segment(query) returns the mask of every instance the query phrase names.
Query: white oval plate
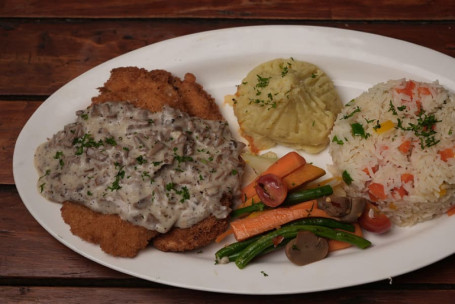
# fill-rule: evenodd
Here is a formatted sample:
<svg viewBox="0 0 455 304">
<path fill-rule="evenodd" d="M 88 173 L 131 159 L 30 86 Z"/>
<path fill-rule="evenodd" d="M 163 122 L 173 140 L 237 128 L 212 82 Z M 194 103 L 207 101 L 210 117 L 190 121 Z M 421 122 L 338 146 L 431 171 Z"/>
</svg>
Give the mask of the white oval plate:
<svg viewBox="0 0 455 304">
<path fill-rule="evenodd" d="M 283 252 L 275 253 L 259 260 L 240 270 L 233 263 L 215 266 L 213 253 L 224 244 L 215 244 L 204 249 L 200 252 L 184 253 L 164 253 L 150 247 L 142 252 L 134 259 L 116 258 L 103 253 L 99 248 L 72 235 L 60 215 L 59 204 L 52 203 L 39 196 L 36 185 L 38 177 L 33 164 L 33 155 L 37 146 L 65 125 L 75 119 L 75 111 L 89 106 L 91 97 L 98 94 L 97 89 L 108 79 L 111 68 L 122 66 L 137 66 L 149 69 L 165 69 L 182 78 L 185 72 L 192 72 L 207 91 L 215 97 L 234 132 L 238 132 L 238 126 L 230 106 L 223 104 L 224 95 L 235 93 L 236 87 L 251 68 L 262 62 L 279 57 L 309 61 L 321 67 L 333 80 L 344 102 L 349 101 L 374 84 L 391 79 L 410 78 L 420 81 L 438 81 L 451 90 L 455 89 L 455 59 L 429 49 L 402 41 L 366 33 L 330 28 L 302 26 L 257 26 L 210 31 L 181 37 L 154 44 L 123 55 L 98 66 L 71 81 L 48 98 L 37 110 L 25 125 L 16 143 L 13 162 L 14 177 L 19 194 L 31 214 L 51 235 L 76 252 L 107 267 L 144 279 L 170 285 L 200 290 L 244 294 L 286 294 L 328 290 L 390 278 L 422 267 L 455 253 L 455 244 L 452 240 L 455 229 L 455 219 L 446 216 L 409 228 L 394 228 L 388 235 L 380 236 L 365 234 L 375 245 L 366 250 L 352 248 L 332 254 L 325 260 L 299 268 L 288 262 Z M 308 161 L 324 167 L 331 162 L 329 154 L 325 151 L 317 156 L 304 155 Z M 278 147 L 277 152 L 282 155 L 286 150 Z"/>
</svg>

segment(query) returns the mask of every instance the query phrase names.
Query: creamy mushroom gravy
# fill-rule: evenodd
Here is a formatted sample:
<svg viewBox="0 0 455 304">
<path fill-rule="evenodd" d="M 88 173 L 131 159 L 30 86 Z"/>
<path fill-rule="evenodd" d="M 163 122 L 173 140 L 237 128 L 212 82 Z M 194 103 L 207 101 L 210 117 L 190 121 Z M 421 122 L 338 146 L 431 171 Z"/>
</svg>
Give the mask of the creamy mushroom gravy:
<svg viewBox="0 0 455 304">
<path fill-rule="evenodd" d="M 49 140 L 38 147 L 35 154 L 35 164 L 39 174 L 38 191 L 47 199 L 56 202 L 70 201 L 80 203 L 95 211 L 107 214 L 117 214 L 123 219 L 149 229 L 164 233 L 172 227 L 188 228 L 210 215 L 223 219 L 230 213 L 230 208 L 221 203 L 223 195 L 238 197 L 240 190 L 240 178 L 243 172 L 243 166 L 238 157 L 245 144 L 234 140 L 226 122 L 205 120 L 193 117 L 169 107 L 164 107 L 162 112 L 153 113 L 136 107 L 128 103 L 110 102 L 100 104 L 95 104 L 82 111 L 77 111 L 77 121 L 67 125 Z"/>
</svg>

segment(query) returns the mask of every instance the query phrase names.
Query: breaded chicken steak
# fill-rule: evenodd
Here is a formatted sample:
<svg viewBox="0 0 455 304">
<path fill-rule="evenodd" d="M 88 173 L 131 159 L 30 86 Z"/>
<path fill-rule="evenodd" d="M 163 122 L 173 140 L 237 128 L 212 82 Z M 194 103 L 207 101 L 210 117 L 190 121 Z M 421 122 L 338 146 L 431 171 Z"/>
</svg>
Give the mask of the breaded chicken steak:
<svg viewBox="0 0 455 304">
<path fill-rule="evenodd" d="M 69 200 L 64 202 L 61 211 L 63 219 L 71 228 L 72 233 L 87 241 L 98 244 L 107 254 L 123 257 L 134 257 L 151 242 L 158 249 L 164 251 L 185 251 L 197 249 L 210 244 L 217 236 L 228 228 L 229 223 L 228 212 L 222 217 L 211 214 L 186 228 L 179 228 L 175 226 L 163 234 L 123 219 L 118 214 L 105 214 Z M 148 71 L 144 69 L 132 67 L 113 68 L 110 77 L 103 87 L 99 88 L 100 94 L 92 99 L 93 106 L 106 104 L 108 106 L 114 102 L 127 102 L 137 107 L 158 113 L 168 106 L 186 113 L 193 117 L 197 117 L 212 121 L 220 121 L 224 120 L 214 100 L 196 81 L 195 76 L 189 73 L 185 75 L 183 81 L 165 70 L 156 70 Z M 170 193 L 179 194 L 180 202 L 187 198 L 185 186 L 177 190 L 174 183 L 169 183 L 165 186 Z M 219 200 L 223 208 L 229 211 L 232 204 L 233 194 L 226 191 Z M 153 216 L 141 220 L 149 224 L 154 222 Z M 191 176 L 188 178 L 204 180 L 204 175 Z M 144 207 L 140 204 L 145 200 L 141 200 L 136 204 L 137 210 Z M 185 159 L 179 156 L 178 161 L 179 166 Z M 216 173 L 216 163 L 212 170 Z M 174 157 L 181 152 L 174 152 Z M 179 151 L 176 146 L 173 151 Z M 96 111 L 105 111 L 104 108 Z M 189 148 L 185 146 L 182 151 Z"/>
</svg>

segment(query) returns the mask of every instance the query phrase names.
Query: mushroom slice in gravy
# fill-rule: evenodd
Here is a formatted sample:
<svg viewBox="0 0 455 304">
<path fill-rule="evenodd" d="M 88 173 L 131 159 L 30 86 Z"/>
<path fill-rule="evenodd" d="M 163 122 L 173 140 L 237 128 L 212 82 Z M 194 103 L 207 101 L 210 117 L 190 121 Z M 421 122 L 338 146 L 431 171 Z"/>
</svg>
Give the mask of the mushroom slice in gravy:
<svg viewBox="0 0 455 304">
<path fill-rule="evenodd" d="M 124 102 L 109 102 L 93 105 L 82 111 L 77 111 L 77 121 L 67 125 L 49 140 L 38 147 L 35 154 L 35 163 L 40 177 L 37 184 L 39 192 L 46 198 L 55 202 L 71 201 L 80 203 L 95 211 L 107 214 L 117 214 L 123 219 L 140 226 L 163 233 L 167 232 L 171 227 L 188 228 L 212 214 L 217 218 L 226 218 L 231 210 L 220 202 L 223 195 L 237 196 L 240 191 L 240 178 L 244 168 L 238 156 L 245 145 L 234 140 L 226 122 L 206 120 L 194 117 L 167 106 L 160 112 L 153 113 Z"/>
</svg>

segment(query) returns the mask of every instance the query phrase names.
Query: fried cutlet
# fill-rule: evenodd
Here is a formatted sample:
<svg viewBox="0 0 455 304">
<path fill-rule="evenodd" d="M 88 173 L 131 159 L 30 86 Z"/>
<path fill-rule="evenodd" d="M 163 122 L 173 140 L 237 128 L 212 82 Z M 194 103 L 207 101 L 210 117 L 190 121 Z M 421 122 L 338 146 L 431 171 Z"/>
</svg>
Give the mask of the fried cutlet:
<svg viewBox="0 0 455 304">
<path fill-rule="evenodd" d="M 186 251 L 191 250 L 209 245 L 217 236 L 227 230 L 229 226 L 229 218 L 219 219 L 213 216 L 209 216 L 209 217 L 189 228 L 184 229 L 180 228 L 174 228 L 166 234 L 159 234 L 152 240 L 155 248 L 164 251 Z M 231 206 L 231 202 L 229 196 L 223 196 L 223 205 Z"/>
<path fill-rule="evenodd" d="M 115 256 L 128 257 L 133 257 L 137 255 L 138 251 L 146 247 L 151 239 L 159 233 L 134 225 L 126 221 L 121 220 L 119 216 L 103 214 L 95 212 L 79 203 L 65 202 L 61 209 L 62 218 L 71 228 L 72 233 L 87 241 L 100 245 L 101 249 L 107 253 Z"/>
<path fill-rule="evenodd" d="M 212 215 L 189 228 L 184 229 L 174 228 L 165 234 L 160 234 L 129 223 L 123 220 L 117 215 L 107 215 L 98 213 L 74 203 L 64 202 L 62 209 L 62 215 L 65 221 L 71 228 L 72 233 L 87 241 L 99 244 L 104 251 L 114 256 L 133 257 L 153 239 L 153 245 L 163 251 L 186 251 L 196 249 L 208 245 L 221 233 L 226 230 L 229 224 L 229 219 L 217 219 Z M 194 75 L 187 73 L 183 80 L 164 70 L 155 70 L 149 71 L 135 67 L 123 67 L 112 69 L 110 77 L 103 87 L 99 89 L 100 94 L 92 99 L 92 103 L 100 103 L 110 101 L 127 101 L 139 107 L 145 108 L 153 112 L 160 111 L 164 105 L 169 105 L 193 116 L 211 120 L 224 120 L 213 98 L 197 83 Z M 226 195 L 223 199 L 223 204 L 230 206 L 232 201 Z"/>
<path fill-rule="evenodd" d="M 224 120 L 214 100 L 196 81 L 196 77 L 190 73 L 185 74 L 183 81 L 179 78 L 164 70 L 156 70 L 148 71 L 145 69 L 134 67 L 123 67 L 112 69 L 110 77 L 103 87 L 99 88 L 100 95 L 91 99 L 93 103 L 98 103 L 110 101 L 127 101 L 139 107 L 147 109 L 153 112 L 161 111 L 163 106 L 167 105 L 185 112 L 193 116 L 211 120 Z"/>
</svg>

